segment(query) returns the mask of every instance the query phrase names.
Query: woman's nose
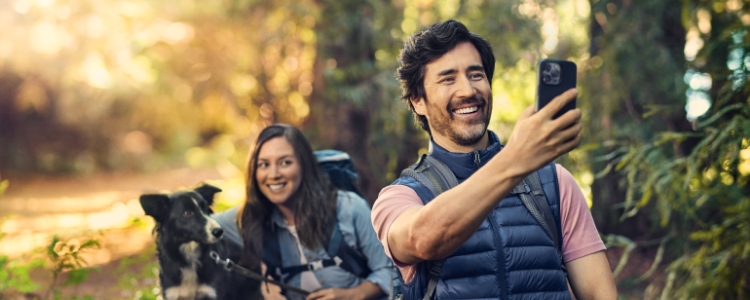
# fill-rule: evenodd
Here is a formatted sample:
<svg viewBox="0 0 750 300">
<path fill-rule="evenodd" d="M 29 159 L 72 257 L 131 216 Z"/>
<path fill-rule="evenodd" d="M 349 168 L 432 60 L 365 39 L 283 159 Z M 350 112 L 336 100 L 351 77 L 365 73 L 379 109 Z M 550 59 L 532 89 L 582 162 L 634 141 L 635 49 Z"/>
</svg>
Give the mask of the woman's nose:
<svg viewBox="0 0 750 300">
<path fill-rule="evenodd" d="M 277 166 L 273 166 L 271 169 L 271 174 L 270 172 L 271 177 L 275 179 L 276 178 L 280 178 L 281 176 L 281 174 L 279 168 Z"/>
</svg>

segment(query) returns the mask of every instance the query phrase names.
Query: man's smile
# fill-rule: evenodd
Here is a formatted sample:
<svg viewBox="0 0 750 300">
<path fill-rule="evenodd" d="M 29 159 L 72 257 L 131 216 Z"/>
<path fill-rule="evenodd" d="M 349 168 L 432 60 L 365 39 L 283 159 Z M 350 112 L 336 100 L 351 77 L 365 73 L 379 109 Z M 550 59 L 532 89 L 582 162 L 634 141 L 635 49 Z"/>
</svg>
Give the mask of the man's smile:
<svg viewBox="0 0 750 300">
<path fill-rule="evenodd" d="M 467 107 L 459 109 L 454 110 L 453 113 L 458 114 L 467 114 L 475 112 L 479 110 L 479 106 L 470 106 L 472 107 Z"/>
</svg>

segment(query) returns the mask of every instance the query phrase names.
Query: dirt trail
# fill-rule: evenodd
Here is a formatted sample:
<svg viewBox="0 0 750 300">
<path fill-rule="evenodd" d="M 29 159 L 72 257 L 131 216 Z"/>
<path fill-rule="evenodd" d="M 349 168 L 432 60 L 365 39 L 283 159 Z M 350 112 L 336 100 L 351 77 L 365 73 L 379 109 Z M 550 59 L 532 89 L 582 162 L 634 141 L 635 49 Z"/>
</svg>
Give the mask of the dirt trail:
<svg viewBox="0 0 750 300">
<path fill-rule="evenodd" d="M 64 240 L 77 237 L 97 237 L 103 247 L 85 256 L 90 265 L 99 271 L 91 271 L 89 278 L 79 286 L 62 288 L 63 300 L 74 296 L 90 295 L 98 299 L 137 299 L 137 290 L 155 286 L 152 227 L 154 222 L 149 218 L 144 218 L 138 199 L 139 195 L 149 192 L 170 191 L 193 186 L 201 182 L 223 180 L 222 175 L 215 169 L 197 170 L 183 168 L 147 173 L 115 173 L 81 177 L 15 176 L 1 178 L 9 180 L 10 185 L 4 196 L 0 197 L 0 231 L 7 234 L 0 241 L 0 253 L 14 259 L 22 257 L 31 251 L 48 245 L 55 234 Z M 31 275 L 41 286 L 46 287 L 51 281 L 51 274 L 38 269 Z M 279 290 L 272 287 L 267 299 L 284 299 L 277 296 Z M 140 226 L 133 226 L 132 219 L 140 217 L 144 223 Z M 10 299 L 25 299 L 19 295 L 5 295 Z M 58 281 L 65 281 L 65 276 Z"/>
</svg>

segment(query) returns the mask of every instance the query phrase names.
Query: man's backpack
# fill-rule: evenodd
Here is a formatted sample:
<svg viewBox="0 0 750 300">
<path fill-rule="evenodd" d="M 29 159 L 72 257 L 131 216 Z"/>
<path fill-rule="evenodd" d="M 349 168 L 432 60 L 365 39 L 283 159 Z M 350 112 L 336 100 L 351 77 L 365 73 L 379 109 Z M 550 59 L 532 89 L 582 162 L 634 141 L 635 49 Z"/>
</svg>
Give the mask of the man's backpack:
<svg viewBox="0 0 750 300">
<path fill-rule="evenodd" d="M 553 241 L 558 252 L 559 258 L 562 262 L 562 256 L 560 245 L 561 241 L 558 240 L 558 231 L 557 224 L 544 192 L 542 186 L 539 174 L 535 170 L 511 191 L 512 194 L 517 194 L 525 206 L 547 234 Z M 401 176 L 407 176 L 413 178 L 430 190 L 435 197 L 444 192 L 458 185 L 458 181 L 452 171 L 443 163 L 432 156 L 424 154 L 416 164 L 402 171 Z M 428 300 L 432 298 L 435 292 L 444 260 L 430 261 L 430 277 L 426 291 L 423 300 Z M 563 271 L 567 274 L 563 263 Z"/>
<path fill-rule="evenodd" d="M 372 272 L 368 266 L 366 257 L 350 247 L 344 240 L 337 222 L 333 228 L 326 251 L 331 259 L 326 259 L 310 262 L 306 264 L 287 267 L 283 267 L 278 237 L 276 233 L 264 235 L 263 250 L 263 262 L 267 265 L 266 276 L 270 275 L 276 280 L 285 282 L 295 275 L 305 271 L 311 271 L 333 266 L 338 266 L 362 278 L 366 277 Z M 349 155 L 345 152 L 334 150 L 320 150 L 314 152 L 319 165 L 334 186 L 341 190 L 354 192 L 361 196 L 356 187 L 357 173 L 354 165 Z"/>
</svg>

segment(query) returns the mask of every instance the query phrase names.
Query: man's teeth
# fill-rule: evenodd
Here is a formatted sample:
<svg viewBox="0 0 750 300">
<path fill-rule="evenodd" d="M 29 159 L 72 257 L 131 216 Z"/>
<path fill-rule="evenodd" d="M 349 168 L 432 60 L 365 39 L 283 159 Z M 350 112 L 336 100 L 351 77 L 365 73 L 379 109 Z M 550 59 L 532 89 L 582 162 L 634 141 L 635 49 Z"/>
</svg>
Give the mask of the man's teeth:
<svg viewBox="0 0 750 300">
<path fill-rule="evenodd" d="M 283 184 L 278 184 L 274 185 L 269 185 L 269 188 L 273 190 L 276 190 L 281 188 L 285 185 Z"/>
<path fill-rule="evenodd" d="M 476 106 L 472 106 L 474 107 L 469 107 L 456 110 L 454 112 L 458 114 L 465 114 L 472 113 L 478 110 L 478 107 Z"/>
</svg>

